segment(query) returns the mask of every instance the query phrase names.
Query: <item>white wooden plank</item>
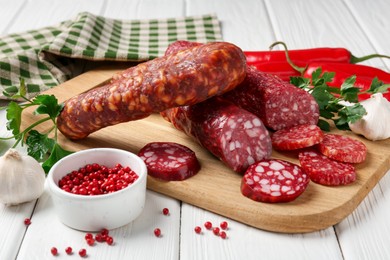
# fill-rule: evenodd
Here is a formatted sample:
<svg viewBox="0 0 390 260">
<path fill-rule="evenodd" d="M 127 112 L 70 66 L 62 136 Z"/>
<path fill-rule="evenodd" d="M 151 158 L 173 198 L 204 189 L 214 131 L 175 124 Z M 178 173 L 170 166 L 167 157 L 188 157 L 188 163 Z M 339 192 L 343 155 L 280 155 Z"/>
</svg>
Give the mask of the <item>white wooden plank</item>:
<svg viewBox="0 0 390 260">
<path fill-rule="evenodd" d="M 158 1 L 152 0 L 134 0 L 130 1 L 126 0 L 111 0 L 107 1 L 105 11 L 101 14 L 107 17 L 118 19 L 125 19 L 129 20 L 134 19 L 156 19 L 163 18 L 180 17 L 184 16 L 184 0 L 162 0 Z"/>
<path fill-rule="evenodd" d="M 197 0 L 195 1 L 188 1 L 186 7 L 186 14 L 191 15 L 197 15 L 207 13 L 216 13 L 221 22 L 223 37 L 224 40 L 235 44 L 245 50 L 263 50 L 267 49 L 271 43 L 275 41 L 275 37 L 271 27 L 265 7 L 262 0 L 231 1 L 217 0 L 212 1 L 206 0 Z"/>
<path fill-rule="evenodd" d="M 390 56 L 390 20 L 388 14 L 380 15 L 385 9 L 387 14 L 390 10 L 390 1 L 386 0 L 367 1 L 363 0 L 345 0 L 346 4 L 351 11 L 354 16 L 356 21 L 362 29 L 374 47 L 377 53 L 385 54 Z M 390 72 L 390 60 L 384 59 L 383 61 L 386 65 L 385 69 Z"/>
<path fill-rule="evenodd" d="M 388 259 L 390 255 L 390 249 L 388 245 L 390 244 L 390 236 L 389 238 L 390 228 L 389 222 L 390 216 L 390 172 L 389 170 L 376 187 L 372 190 L 365 199 L 354 212 L 338 225 L 335 226 L 345 259 Z"/>
<path fill-rule="evenodd" d="M 48 1 L 42 0 L 34 0 L 26 2 L 17 17 L 9 28 L 8 33 L 13 32 L 21 32 L 32 29 L 38 29 L 47 26 L 54 26 L 63 21 L 74 18 L 79 12 L 87 11 L 97 15 L 103 12 L 104 4 L 105 0 L 86 0 L 82 1 L 74 0 L 65 1 L 57 0 Z"/>
<path fill-rule="evenodd" d="M 1 0 L 0 2 L 1 10 L 2 10 L 0 18 L 0 35 L 4 35 L 7 34 L 9 28 L 13 23 L 19 14 L 19 12 L 23 6 L 26 1 L 27 0 L 17 0 L 11 1 L 5 0 Z"/>
<path fill-rule="evenodd" d="M 381 0 L 370 2 L 362 0 L 354 1 L 349 0 L 345 0 L 346 3 L 355 17 L 356 21 L 361 27 L 364 32 L 379 54 L 380 53 L 390 55 L 389 47 L 390 47 L 389 41 L 390 39 L 390 20 L 387 15 L 378 15 L 384 10 L 390 10 L 390 2 L 386 0 Z M 390 67 L 390 60 L 384 60 L 388 68 Z"/>
<path fill-rule="evenodd" d="M 19 248 L 19 246 L 22 241 L 27 228 L 27 227 L 24 223 L 24 218 L 30 218 L 34 207 L 37 200 L 33 201 L 15 206 L 6 206 L 0 203 L 0 233 L 2 234 L 0 240 L 0 259 L 15 259 Z"/>
<path fill-rule="evenodd" d="M 182 259 L 263 259 L 342 259 L 341 251 L 337 250 L 338 246 L 333 228 L 329 228 L 320 232 L 316 232 L 305 234 L 284 234 L 262 231 L 187 204 L 183 204 L 182 209 L 181 247 L 180 254 Z M 212 231 L 206 229 L 203 224 L 207 221 L 213 222 L 213 226 L 219 226 L 222 221 L 228 221 L 229 227 L 226 232 L 228 236 L 226 240 L 214 235 Z M 202 234 L 196 234 L 193 229 L 197 226 L 202 226 Z"/>
<path fill-rule="evenodd" d="M 179 259 L 179 225 L 171 224 L 180 222 L 180 202 L 150 191 L 147 192 L 145 208 L 139 217 L 131 223 L 125 226 L 110 231 L 110 235 L 114 238 L 115 243 L 111 246 L 103 243 L 97 243 L 91 247 L 87 245 L 84 237 L 86 232 L 78 231 L 70 228 L 61 223 L 55 213 L 52 200 L 47 189 L 41 197 L 34 212 L 33 222 L 28 229 L 18 255 L 18 259 L 50 259 L 51 255 L 50 249 L 54 246 L 58 248 L 59 254 L 55 259 L 69 259 L 64 250 L 68 245 L 72 247 L 76 255 L 81 248 L 86 248 L 90 259 Z M 157 227 L 161 229 L 162 236 L 158 238 L 154 235 L 153 230 Z M 170 215 L 166 216 L 162 214 L 162 210 L 165 206 L 170 209 Z"/>
</svg>

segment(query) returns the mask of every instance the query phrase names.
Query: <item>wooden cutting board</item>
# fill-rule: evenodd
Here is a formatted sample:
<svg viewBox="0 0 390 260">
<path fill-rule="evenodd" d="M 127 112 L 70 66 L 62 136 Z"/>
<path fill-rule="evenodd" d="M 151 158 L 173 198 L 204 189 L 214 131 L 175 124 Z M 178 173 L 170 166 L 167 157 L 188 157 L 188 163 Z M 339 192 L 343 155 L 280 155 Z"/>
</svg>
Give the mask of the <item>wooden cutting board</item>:
<svg viewBox="0 0 390 260">
<path fill-rule="evenodd" d="M 170 141 L 179 143 L 187 146 L 195 151 L 202 165 L 201 171 L 193 177 L 185 181 L 177 182 L 163 182 L 148 176 L 147 185 L 148 189 L 155 191 L 257 228 L 271 231 L 287 233 L 298 233 L 315 231 L 327 228 L 341 221 L 353 211 L 390 168 L 390 140 L 372 142 L 351 133 L 342 132 L 367 144 L 368 154 L 365 162 L 357 165 L 357 181 L 351 185 L 339 187 L 327 187 L 311 182 L 305 192 L 293 202 L 277 204 L 271 204 L 256 202 L 244 197 L 240 191 L 241 176 L 229 169 L 217 159 L 187 136 L 175 129 L 158 114 L 154 114 L 148 118 L 121 124 L 103 129 L 92 134 L 84 140 L 73 142 L 60 135 L 58 140 L 65 148 L 75 151 L 89 148 L 102 147 L 113 147 L 127 150 L 136 153 L 147 143 L 157 141 Z M 101 69 L 95 69 L 79 76 L 45 93 L 54 94 L 61 102 L 75 95 L 86 91 L 106 81 L 115 73 L 124 69 L 123 65 Z M 297 163 L 296 153 L 282 154 L 274 151 L 271 157 L 280 158 Z M 23 115 L 23 123 L 25 127 L 38 119 L 32 114 L 32 110 L 28 110 Z M 43 126 L 40 130 L 48 129 L 48 126 Z"/>
</svg>

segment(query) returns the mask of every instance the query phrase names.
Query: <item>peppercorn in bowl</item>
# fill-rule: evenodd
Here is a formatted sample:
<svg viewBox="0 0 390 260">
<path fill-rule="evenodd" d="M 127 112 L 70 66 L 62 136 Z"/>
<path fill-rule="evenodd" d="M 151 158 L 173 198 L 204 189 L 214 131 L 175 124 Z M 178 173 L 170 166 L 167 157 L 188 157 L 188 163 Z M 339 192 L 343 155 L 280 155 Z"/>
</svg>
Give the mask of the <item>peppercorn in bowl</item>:
<svg viewBox="0 0 390 260">
<path fill-rule="evenodd" d="M 78 230 L 94 232 L 104 229 L 114 229 L 125 225 L 131 222 L 139 216 L 144 208 L 146 191 L 147 169 L 143 160 L 133 153 L 123 150 L 111 148 L 95 148 L 76 152 L 58 161 L 50 170 L 47 179 L 50 192 L 54 205 L 55 210 L 61 222 L 70 227 Z"/>
</svg>

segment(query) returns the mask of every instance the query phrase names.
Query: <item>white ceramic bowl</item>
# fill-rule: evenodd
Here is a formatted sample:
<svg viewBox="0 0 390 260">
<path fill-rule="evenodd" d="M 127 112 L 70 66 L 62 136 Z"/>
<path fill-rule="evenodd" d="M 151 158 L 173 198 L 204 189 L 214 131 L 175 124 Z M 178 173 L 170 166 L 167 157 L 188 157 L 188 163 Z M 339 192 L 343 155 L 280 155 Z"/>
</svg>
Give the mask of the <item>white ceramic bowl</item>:
<svg viewBox="0 0 390 260">
<path fill-rule="evenodd" d="M 110 229 L 118 228 L 131 222 L 139 216 L 144 208 L 146 191 L 147 169 L 143 160 L 136 155 L 130 152 L 118 149 L 106 148 L 97 148 L 80 151 L 72 154 L 58 161 L 51 169 L 48 175 L 48 184 L 56 211 L 61 222 L 70 227 L 78 230 L 94 232 L 101 231 L 103 228 Z M 124 167 L 129 166 L 139 177 L 134 183 L 123 189 L 109 194 L 89 196 L 78 195 L 67 192 L 59 188 L 58 182 L 62 177 L 71 172 L 92 163 L 97 163 L 108 167 L 112 167 L 118 163 L 122 164 Z"/>
</svg>

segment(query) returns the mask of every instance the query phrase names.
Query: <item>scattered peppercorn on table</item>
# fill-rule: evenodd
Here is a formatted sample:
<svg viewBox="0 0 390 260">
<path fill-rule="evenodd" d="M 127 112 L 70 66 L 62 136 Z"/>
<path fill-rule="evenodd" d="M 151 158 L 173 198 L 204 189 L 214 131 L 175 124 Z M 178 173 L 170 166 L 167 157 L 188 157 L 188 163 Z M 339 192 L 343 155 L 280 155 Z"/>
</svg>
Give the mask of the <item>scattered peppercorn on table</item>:
<svg viewBox="0 0 390 260">
<path fill-rule="evenodd" d="M 320 231 L 293 235 L 270 232 L 255 228 L 152 191 L 147 190 L 145 207 L 141 215 L 133 222 L 120 228 L 91 233 L 72 229 L 61 223 L 55 213 L 50 195 L 47 189 L 38 200 L 11 207 L 0 205 L 0 259 L 68 259 L 72 258 L 101 259 L 285 259 L 390 259 L 389 237 L 390 225 L 390 179 L 389 170 L 356 209 L 340 223 Z M 274 41 L 284 41 L 290 49 L 325 47 L 342 47 L 359 57 L 373 53 L 390 54 L 387 44 L 390 40 L 390 21 L 387 17 L 390 10 L 390 3 L 383 1 L 372 3 L 366 1 L 334 0 L 327 2 L 275 0 L 248 1 L 218 0 L 122 1 L 116 0 L 100 1 L 57 1 L 53 2 L 16 0 L 9 4 L 2 4 L 2 15 L 0 19 L 0 36 L 51 26 L 72 18 L 82 11 L 115 19 L 152 19 L 214 14 L 219 18 L 223 40 L 233 43 L 247 51 L 267 50 Z M 372 59 L 361 63 L 390 71 L 390 59 Z M 0 136 L 7 136 L 5 111 L 1 110 Z M 4 154 L 13 143 L 9 141 L 0 141 L 0 154 Z M 2 62 L 0 72 L 6 68 Z M 158 142 L 158 128 L 155 135 Z M 221 189 L 227 188 L 221 182 Z M 95 142 L 91 136 L 90 142 Z"/>
</svg>

